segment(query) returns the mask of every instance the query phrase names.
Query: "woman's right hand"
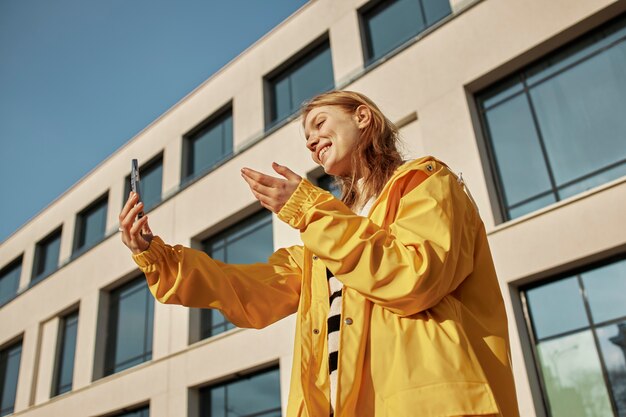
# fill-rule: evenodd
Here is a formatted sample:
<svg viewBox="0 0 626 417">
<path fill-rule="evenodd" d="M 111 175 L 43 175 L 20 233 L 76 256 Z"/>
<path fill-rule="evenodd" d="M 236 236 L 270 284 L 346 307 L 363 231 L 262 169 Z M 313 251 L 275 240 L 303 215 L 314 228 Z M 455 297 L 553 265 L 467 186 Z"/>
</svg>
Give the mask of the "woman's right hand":
<svg viewBox="0 0 626 417">
<path fill-rule="evenodd" d="M 119 216 L 120 228 L 122 242 L 135 254 L 141 253 L 149 248 L 153 235 L 148 223 L 148 219 L 146 215 L 135 221 L 136 217 L 143 209 L 143 203 L 138 201 L 139 197 L 137 193 L 131 192 L 127 201 Z"/>
</svg>

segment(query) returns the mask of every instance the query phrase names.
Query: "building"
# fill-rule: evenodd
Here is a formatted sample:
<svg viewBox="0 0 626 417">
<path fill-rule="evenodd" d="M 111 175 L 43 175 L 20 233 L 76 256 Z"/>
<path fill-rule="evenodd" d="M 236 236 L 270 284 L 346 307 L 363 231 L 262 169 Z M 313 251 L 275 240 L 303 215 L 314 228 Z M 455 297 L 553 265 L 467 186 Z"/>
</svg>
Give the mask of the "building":
<svg viewBox="0 0 626 417">
<path fill-rule="evenodd" d="M 242 165 L 267 171 L 274 159 L 327 187 L 329 183 L 307 154 L 296 110 L 300 102 L 318 92 L 337 87 L 365 92 L 401 129 L 407 158 L 431 153 L 463 173 L 485 221 L 509 315 L 513 362 L 522 416 L 626 416 L 626 220 L 626 2 L 610 0 L 400 0 L 396 1 L 312 0 L 160 117 L 0 245 L 0 415 L 39 416 L 276 416 L 284 414 L 292 358 L 293 316 L 260 331 L 235 328 L 217 313 L 156 304 L 117 234 L 119 212 L 126 197 L 131 158 L 139 158 L 143 179 L 143 193 L 153 229 L 166 240 L 206 250 L 215 258 L 231 262 L 252 262 L 267 257 L 274 248 L 299 243 L 297 234 L 261 208 L 238 175 Z"/>
</svg>

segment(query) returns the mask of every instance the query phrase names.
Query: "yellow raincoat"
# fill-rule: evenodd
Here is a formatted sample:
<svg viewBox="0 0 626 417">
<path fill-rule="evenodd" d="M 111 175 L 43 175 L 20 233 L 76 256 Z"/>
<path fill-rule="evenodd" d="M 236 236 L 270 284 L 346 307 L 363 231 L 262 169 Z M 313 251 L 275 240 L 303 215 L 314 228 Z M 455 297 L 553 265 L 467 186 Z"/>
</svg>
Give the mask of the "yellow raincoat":
<svg viewBox="0 0 626 417">
<path fill-rule="evenodd" d="M 132 256 L 146 275 L 151 292 L 162 303 L 218 309 L 238 327 L 262 328 L 297 311 L 294 358 L 287 417 L 326 417 L 329 413 L 329 387 L 326 325 L 329 306 L 326 266 L 344 283 L 338 366 L 338 384 L 335 417 L 376 417 L 488 415 L 519 416 L 510 361 L 506 314 L 483 223 L 456 176 L 443 163 L 430 156 L 403 164 L 398 168 L 372 207 L 367 218 L 358 216 L 332 195 L 303 179 L 294 193 L 278 214 L 279 218 L 300 230 L 304 245 L 279 249 L 264 264 L 232 265 L 213 260 L 204 253 L 178 245 L 171 247 L 155 236 L 148 251 Z"/>
</svg>

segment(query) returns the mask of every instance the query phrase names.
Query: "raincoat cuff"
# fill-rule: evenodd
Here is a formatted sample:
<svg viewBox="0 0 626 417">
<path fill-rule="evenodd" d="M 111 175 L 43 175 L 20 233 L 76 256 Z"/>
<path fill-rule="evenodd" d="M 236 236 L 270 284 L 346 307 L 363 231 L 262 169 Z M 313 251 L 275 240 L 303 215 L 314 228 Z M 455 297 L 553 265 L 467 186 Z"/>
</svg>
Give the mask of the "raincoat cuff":
<svg viewBox="0 0 626 417">
<path fill-rule="evenodd" d="M 301 224 L 306 212 L 312 207 L 314 202 L 321 191 L 307 180 L 303 178 L 294 192 L 277 214 L 278 218 L 288 224 L 297 229 L 299 229 L 304 226 Z"/>
<path fill-rule="evenodd" d="M 133 254 L 132 257 L 135 262 L 142 270 L 158 262 L 158 259 L 164 258 L 165 254 L 165 244 L 161 238 L 157 236 L 154 236 L 147 250 L 137 254 Z"/>
</svg>

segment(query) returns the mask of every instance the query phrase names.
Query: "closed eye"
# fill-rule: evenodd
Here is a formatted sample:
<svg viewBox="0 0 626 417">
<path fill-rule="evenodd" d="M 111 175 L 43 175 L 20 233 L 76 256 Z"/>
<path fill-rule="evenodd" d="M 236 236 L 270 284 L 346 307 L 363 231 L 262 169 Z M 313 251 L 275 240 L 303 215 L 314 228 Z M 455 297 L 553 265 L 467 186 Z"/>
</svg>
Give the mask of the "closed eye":
<svg viewBox="0 0 626 417">
<path fill-rule="evenodd" d="M 325 119 L 321 120 L 321 121 L 317 123 L 316 127 L 319 129 L 325 121 Z"/>
</svg>

